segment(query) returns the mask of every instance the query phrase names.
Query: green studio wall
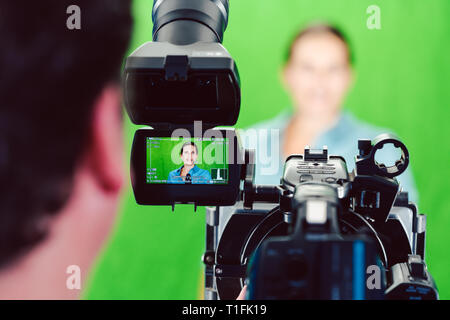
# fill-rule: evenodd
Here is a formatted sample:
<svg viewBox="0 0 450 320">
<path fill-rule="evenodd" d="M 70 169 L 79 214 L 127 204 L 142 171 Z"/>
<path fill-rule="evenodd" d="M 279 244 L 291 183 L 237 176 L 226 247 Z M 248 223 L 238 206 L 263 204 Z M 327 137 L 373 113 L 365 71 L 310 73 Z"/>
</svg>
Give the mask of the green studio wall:
<svg viewBox="0 0 450 320">
<path fill-rule="evenodd" d="M 225 34 L 224 44 L 237 62 L 242 82 L 242 98 L 241 111 L 237 127 L 243 128 L 274 116 L 283 109 L 290 108 L 290 102 L 279 81 L 279 74 L 287 44 L 299 27 L 312 20 L 325 20 L 336 24 L 343 29 L 351 41 L 356 59 L 356 83 L 347 100 L 345 106 L 360 118 L 377 125 L 391 128 L 398 133 L 409 149 L 412 169 L 420 195 L 420 212 L 428 214 L 426 261 L 437 283 L 441 298 L 450 298 L 449 252 L 450 236 L 450 175 L 450 127 L 448 123 L 450 117 L 450 1 L 446 0 L 261 0 L 231 0 L 229 26 Z M 195 213 L 192 206 L 177 206 L 174 213 L 169 207 L 140 207 L 135 204 L 129 183 L 123 199 L 116 227 L 108 244 L 90 275 L 88 286 L 83 292 L 86 299 L 196 299 L 200 297 L 202 267 L 201 258 L 204 249 L 205 209 L 200 207 Z M 135 0 L 133 7 L 135 26 L 130 52 L 146 41 L 151 40 L 152 32 L 151 11 L 153 0 Z M 366 11 L 371 4 L 381 8 L 381 30 L 369 30 L 365 24 L 370 15 Z M 125 123 L 126 156 L 128 160 L 134 132 L 137 128 L 126 118 Z"/>
</svg>

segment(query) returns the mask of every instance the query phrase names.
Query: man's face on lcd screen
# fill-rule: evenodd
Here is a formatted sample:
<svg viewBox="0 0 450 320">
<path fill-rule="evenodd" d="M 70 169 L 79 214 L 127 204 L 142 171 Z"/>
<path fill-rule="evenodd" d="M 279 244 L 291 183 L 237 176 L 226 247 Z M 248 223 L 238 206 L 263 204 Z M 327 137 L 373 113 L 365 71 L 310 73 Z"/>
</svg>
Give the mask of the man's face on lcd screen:
<svg viewBox="0 0 450 320">
<path fill-rule="evenodd" d="M 182 160 L 185 166 L 194 166 L 197 160 L 198 156 L 197 149 L 192 145 L 186 145 L 185 147 L 184 145 L 183 151 L 181 155 Z"/>
</svg>

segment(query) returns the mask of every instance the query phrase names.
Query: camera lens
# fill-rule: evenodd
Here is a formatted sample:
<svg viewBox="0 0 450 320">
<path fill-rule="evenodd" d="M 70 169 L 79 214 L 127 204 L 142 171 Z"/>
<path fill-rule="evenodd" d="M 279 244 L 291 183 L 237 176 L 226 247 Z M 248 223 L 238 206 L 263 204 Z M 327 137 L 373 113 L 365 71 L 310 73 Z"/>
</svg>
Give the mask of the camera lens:
<svg viewBox="0 0 450 320">
<path fill-rule="evenodd" d="M 154 26 L 153 29 L 153 40 L 160 42 L 168 42 L 179 45 L 185 45 L 197 42 L 222 42 L 224 32 L 226 28 L 228 20 L 228 12 L 229 4 L 228 0 L 155 0 L 152 13 Z"/>
</svg>

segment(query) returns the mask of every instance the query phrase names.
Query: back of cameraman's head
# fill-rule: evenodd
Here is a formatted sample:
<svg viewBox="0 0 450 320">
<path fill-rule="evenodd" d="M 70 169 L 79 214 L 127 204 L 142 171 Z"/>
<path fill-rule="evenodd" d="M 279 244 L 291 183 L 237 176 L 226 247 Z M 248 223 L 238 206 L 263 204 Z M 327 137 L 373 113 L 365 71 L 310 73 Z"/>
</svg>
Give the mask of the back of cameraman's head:
<svg viewBox="0 0 450 320">
<path fill-rule="evenodd" d="M 119 80 L 120 68 L 129 40 L 131 29 L 130 0 L 57 0 L 21 1 L 5 0 L 0 3 L 0 113 L 0 267 L 12 261 L 44 239 L 47 230 L 41 227 L 42 221 L 60 211 L 67 202 L 72 191 L 74 172 L 83 150 L 89 142 L 93 106 L 105 86 Z M 80 29 L 69 30 L 67 21 L 75 11 L 67 10 L 73 4 L 80 8 Z"/>
</svg>

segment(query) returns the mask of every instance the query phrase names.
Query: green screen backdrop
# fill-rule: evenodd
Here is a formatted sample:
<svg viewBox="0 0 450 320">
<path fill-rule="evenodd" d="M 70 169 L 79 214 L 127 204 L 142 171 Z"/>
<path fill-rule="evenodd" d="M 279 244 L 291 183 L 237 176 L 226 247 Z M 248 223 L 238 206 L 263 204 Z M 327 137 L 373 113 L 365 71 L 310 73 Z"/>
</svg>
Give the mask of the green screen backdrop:
<svg viewBox="0 0 450 320">
<path fill-rule="evenodd" d="M 341 27 L 352 43 L 356 60 L 356 82 L 344 105 L 361 119 L 380 126 L 392 128 L 402 139 L 410 151 L 412 169 L 420 196 L 419 211 L 427 215 L 426 260 L 438 286 L 441 298 L 450 299 L 449 249 L 450 239 L 450 160 L 450 110 L 450 1 L 446 0 L 250 0 L 231 0 L 229 25 L 225 35 L 224 45 L 236 60 L 241 77 L 242 103 L 237 128 L 244 128 L 262 120 L 269 119 L 290 106 L 290 102 L 280 83 L 279 76 L 286 46 L 299 27 L 314 20 L 325 20 Z M 89 299 L 200 299 L 202 270 L 201 256 L 204 250 L 205 230 L 205 209 L 200 207 L 195 213 L 192 206 L 177 206 L 174 213 L 169 207 L 142 207 L 135 204 L 130 185 L 124 195 L 117 223 L 112 236 L 90 275 L 83 297 Z M 130 51 L 152 38 L 151 0 L 135 0 L 133 4 L 135 28 Z M 366 11 L 371 4 L 380 7 L 381 29 L 369 30 L 366 23 L 370 16 Z M 126 119 L 127 158 L 129 158 L 132 139 L 137 128 Z"/>
</svg>

